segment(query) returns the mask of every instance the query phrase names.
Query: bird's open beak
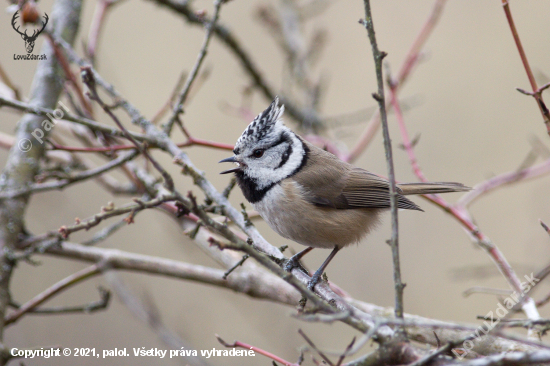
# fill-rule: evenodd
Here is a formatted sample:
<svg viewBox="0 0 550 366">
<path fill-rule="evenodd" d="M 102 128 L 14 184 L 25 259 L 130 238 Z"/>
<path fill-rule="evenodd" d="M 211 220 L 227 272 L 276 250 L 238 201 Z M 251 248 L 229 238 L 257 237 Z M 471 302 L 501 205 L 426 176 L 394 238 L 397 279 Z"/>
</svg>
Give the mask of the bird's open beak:
<svg viewBox="0 0 550 366">
<path fill-rule="evenodd" d="M 220 161 L 218 162 L 221 163 L 228 162 L 235 163 L 239 164 L 236 168 L 231 169 L 223 171 L 219 174 L 226 174 L 236 172 L 240 170 L 241 169 L 241 165 L 235 156 L 234 156 L 227 158 Z"/>
</svg>

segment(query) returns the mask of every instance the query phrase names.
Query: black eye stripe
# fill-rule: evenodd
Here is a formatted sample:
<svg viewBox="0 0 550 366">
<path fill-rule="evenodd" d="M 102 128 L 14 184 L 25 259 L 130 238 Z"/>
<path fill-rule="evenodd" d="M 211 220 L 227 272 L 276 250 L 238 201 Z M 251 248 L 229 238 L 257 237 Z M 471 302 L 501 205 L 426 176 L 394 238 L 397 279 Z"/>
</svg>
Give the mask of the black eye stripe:
<svg viewBox="0 0 550 366">
<path fill-rule="evenodd" d="M 285 151 L 282 156 L 281 162 L 279 164 L 275 169 L 278 169 L 285 165 L 293 151 L 292 145 L 289 145 L 287 149 Z"/>
<path fill-rule="evenodd" d="M 291 143 L 290 139 L 287 135 L 286 133 L 283 133 L 277 141 L 270 145 L 262 148 L 264 149 L 262 150 L 267 150 L 277 146 L 286 142 L 289 143 Z"/>
<path fill-rule="evenodd" d="M 254 153 L 255 151 L 259 150 L 263 150 L 265 151 L 277 146 L 286 142 L 290 144 L 291 144 L 291 140 L 287 133 L 282 133 L 280 137 L 277 141 L 270 145 L 259 148 L 260 149 L 255 149 L 250 156 L 255 158 Z"/>
</svg>

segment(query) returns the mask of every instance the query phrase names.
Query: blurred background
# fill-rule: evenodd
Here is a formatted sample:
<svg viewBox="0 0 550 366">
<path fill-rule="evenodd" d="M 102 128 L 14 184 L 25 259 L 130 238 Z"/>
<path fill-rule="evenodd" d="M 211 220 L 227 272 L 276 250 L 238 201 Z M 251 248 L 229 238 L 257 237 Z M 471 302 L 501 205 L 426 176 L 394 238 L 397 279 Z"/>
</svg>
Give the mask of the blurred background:
<svg viewBox="0 0 550 366">
<path fill-rule="evenodd" d="M 455 181 L 473 186 L 493 176 L 518 169 L 536 145 L 538 154 L 535 164 L 548 158 L 549 139 L 539 111 L 533 99 L 516 92 L 515 87 L 530 89 L 500 1 L 453 1 L 448 1 L 439 23 L 425 46 L 421 59 L 400 94 L 410 135 L 420 137 L 415 152 L 428 180 Z M 294 362 L 304 341 L 296 331 L 302 328 L 321 349 L 343 350 L 357 332 L 342 324 L 309 324 L 290 317 L 296 310 L 216 288 L 162 277 L 122 272 L 119 277 L 137 296 L 152 300 L 162 321 L 194 349 L 222 349 L 214 333 L 231 342 L 236 339 L 262 348 Z M 455 220 L 422 198 L 414 199 L 426 211 L 399 213 L 402 275 L 405 287 L 405 312 L 437 319 L 477 325 L 476 317 L 496 309 L 497 297 L 481 293 L 464 298 L 464 291 L 474 286 L 510 288 L 485 252 L 477 247 Z M 152 1 L 122 1 L 109 12 L 97 53 L 97 70 L 146 116 L 152 118 L 169 98 L 182 72 L 191 70 L 203 41 L 204 29 L 187 24 L 182 18 Z M 377 88 L 367 31 L 357 21 L 365 16 L 362 0 L 333 2 L 304 22 L 302 41 L 308 42 L 321 30 L 326 43 L 309 71 L 315 82 L 322 80 L 319 114 L 333 122 L 322 132 L 344 152 L 352 148 L 376 107 L 371 95 Z M 481 230 L 497 244 L 521 278 L 546 266 L 550 258 L 550 239 L 537 220 L 550 223 L 550 179 L 545 177 L 501 188 L 476 201 L 470 209 Z M 194 137 L 233 144 L 253 117 L 271 102 L 257 92 L 243 98 L 251 80 L 227 47 L 214 37 L 204 64 L 209 73 L 187 104 L 183 121 Z M 140 321 L 115 297 L 106 311 L 87 315 L 27 316 L 5 331 L 5 344 L 11 347 L 94 347 L 99 350 L 125 347 L 168 348 L 148 326 Z M 328 267 L 328 277 L 357 299 L 392 308 L 394 299 L 390 248 L 385 243 L 390 236 L 389 213 L 379 229 L 358 245 L 343 250 Z M 283 1 L 232 1 L 222 7 L 220 18 L 251 56 L 265 77 L 278 92 L 284 89 L 288 72 L 287 61 L 258 11 L 263 10 L 278 17 L 289 4 Z M 180 229 L 170 217 L 155 209 L 138 214 L 135 224 L 122 229 L 100 246 L 218 267 Z M 94 214 L 110 201 L 120 204 L 131 200 L 113 197 L 91 181 L 60 191 L 33 195 L 25 221 L 31 233 L 40 234 Z M 388 53 L 386 61 L 395 76 L 408 51 L 432 9 L 433 1 L 373 1 L 373 16 L 379 47 Z M 510 3 L 516 25 L 539 86 L 550 81 L 550 2 L 518 1 Z M 54 283 L 87 265 L 83 263 L 41 256 L 37 267 L 21 262 L 12 279 L 12 298 L 23 303 Z M 0 64 L 27 99 L 37 61 L 15 61 L 12 55 L 25 53 L 23 42 L 10 26 L 11 13 L 3 12 L 0 17 Z M 185 365 L 181 359 L 127 358 L 98 359 L 63 358 L 24 360 L 24 365 Z M 220 191 L 227 185 L 230 177 L 217 174 L 226 167 L 216 164 L 229 153 L 195 146 L 185 151 Z M 97 285 L 109 286 L 101 275 L 65 292 L 45 305 L 75 305 L 97 300 Z M 354 165 L 387 176 L 381 132 Z M 394 149 L 396 176 L 399 181 L 416 181 L 405 152 L 397 147 L 402 142 L 393 113 L 389 120 Z M 180 175 L 168 156 L 155 152 L 155 156 L 172 173 L 181 192 L 197 191 L 189 178 Z M 81 53 L 97 1 L 85 1 L 81 27 L 75 46 Z M 252 359 L 219 357 L 206 360 L 212 365 L 270 365 L 271 361 L 259 355 Z M 279 237 L 261 219 L 255 222 L 261 233 L 276 246 L 287 244 L 296 252 L 303 247 Z M 0 131 L 12 134 L 20 115 L 5 108 L 0 109 Z M 329 251 L 315 250 L 303 260 L 313 270 L 327 257 Z M 192 6 L 212 14 L 212 1 L 195 0 Z M 544 283 L 529 295 L 540 300 L 550 288 Z M 53 0 L 39 0 L 40 11 L 51 13 Z M 245 200 L 237 188 L 230 197 L 236 207 Z M 91 237 L 92 232 L 73 235 L 72 242 Z M 111 124 L 110 120 L 96 108 L 97 120 Z M 297 123 L 287 116 L 286 124 L 299 132 Z M 0 150 L 0 164 L 4 165 L 9 151 Z M 445 195 L 451 203 L 459 199 L 460 193 Z M 39 37 L 34 54 L 38 54 L 44 38 Z M 177 130 L 174 141 L 186 141 Z M 541 316 L 549 317 L 549 309 L 541 308 Z M 235 112 L 241 105 L 247 113 Z"/>
</svg>

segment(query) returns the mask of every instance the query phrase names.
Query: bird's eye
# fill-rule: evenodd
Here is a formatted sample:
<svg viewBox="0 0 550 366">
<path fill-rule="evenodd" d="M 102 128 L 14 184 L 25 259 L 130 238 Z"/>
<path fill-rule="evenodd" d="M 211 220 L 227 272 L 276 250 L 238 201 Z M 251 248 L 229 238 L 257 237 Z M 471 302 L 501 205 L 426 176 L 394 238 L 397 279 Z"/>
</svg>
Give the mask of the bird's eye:
<svg viewBox="0 0 550 366">
<path fill-rule="evenodd" d="M 262 157 L 264 153 L 265 150 L 263 149 L 257 149 L 255 150 L 254 150 L 252 155 L 254 156 L 252 157 L 258 158 Z"/>
</svg>

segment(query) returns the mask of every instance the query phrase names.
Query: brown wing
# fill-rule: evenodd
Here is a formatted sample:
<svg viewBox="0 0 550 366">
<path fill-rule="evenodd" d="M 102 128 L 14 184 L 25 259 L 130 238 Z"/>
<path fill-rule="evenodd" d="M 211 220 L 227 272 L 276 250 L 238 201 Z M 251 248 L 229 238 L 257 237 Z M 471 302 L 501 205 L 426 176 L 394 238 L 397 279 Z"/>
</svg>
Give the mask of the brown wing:
<svg viewBox="0 0 550 366">
<path fill-rule="evenodd" d="M 389 189 L 389 182 L 385 179 L 341 161 L 333 155 L 306 142 L 310 150 L 306 166 L 292 178 L 298 182 L 305 190 L 306 199 L 318 206 L 342 209 L 371 208 L 390 208 Z M 403 196 L 398 188 L 398 208 L 421 210 L 418 206 Z"/>
<path fill-rule="evenodd" d="M 365 170 L 358 168 L 353 168 L 348 174 L 345 185 L 342 191 L 342 195 L 347 201 L 349 208 L 390 208 L 389 182 L 385 179 L 375 175 Z M 421 210 L 417 205 L 402 195 L 401 189 L 397 187 L 397 202 L 398 208 L 407 209 Z"/>
</svg>

